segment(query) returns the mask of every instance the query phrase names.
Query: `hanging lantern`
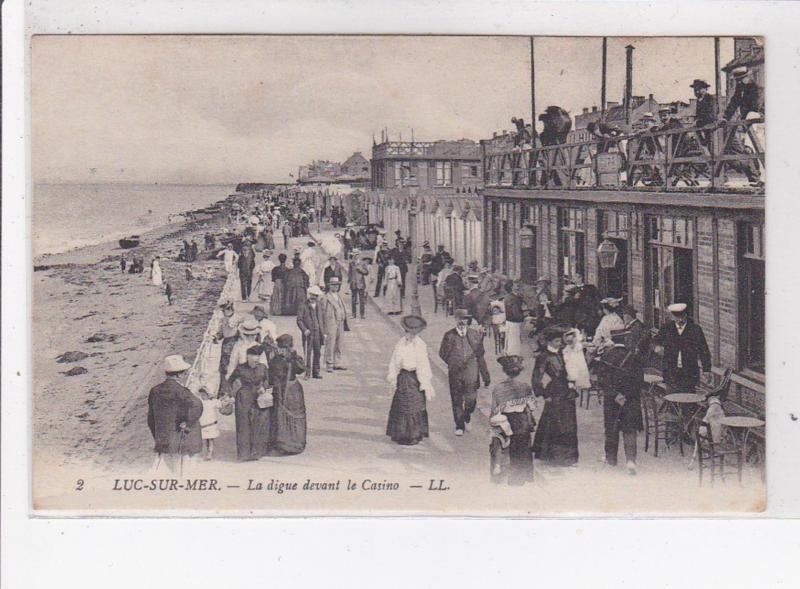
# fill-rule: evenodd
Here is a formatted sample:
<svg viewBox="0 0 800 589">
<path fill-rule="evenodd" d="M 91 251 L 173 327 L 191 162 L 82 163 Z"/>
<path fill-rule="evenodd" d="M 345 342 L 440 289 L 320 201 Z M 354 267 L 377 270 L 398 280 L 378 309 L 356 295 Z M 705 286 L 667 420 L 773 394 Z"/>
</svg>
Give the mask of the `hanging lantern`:
<svg viewBox="0 0 800 589">
<path fill-rule="evenodd" d="M 619 249 L 614 242 L 607 238 L 600 243 L 597 250 L 600 267 L 604 269 L 611 269 L 616 266 L 619 253 Z"/>
</svg>

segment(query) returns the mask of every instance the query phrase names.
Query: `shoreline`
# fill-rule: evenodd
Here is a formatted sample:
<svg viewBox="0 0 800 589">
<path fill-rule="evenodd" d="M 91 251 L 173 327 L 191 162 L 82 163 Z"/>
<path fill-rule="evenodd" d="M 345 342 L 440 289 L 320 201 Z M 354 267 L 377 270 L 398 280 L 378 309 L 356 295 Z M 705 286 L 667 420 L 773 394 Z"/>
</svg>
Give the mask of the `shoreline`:
<svg viewBox="0 0 800 589">
<path fill-rule="evenodd" d="M 146 422 L 148 390 L 162 378 L 160 367 L 164 355 L 179 353 L 189 362 L 193 360 L 226 279 L 222 261 L 211 258 L 203 249 L 193 264 L 194 280 L 184 277 L 187 264 L 174 259 L 183 239 L 195 239 L 202 249 L 205 232 L 221 232 L 225 227 L 224 213 L 209 220 L 165 224 L 142 234 L 142 245 L 126 251 L 113 240 L 56 254 L 38 256 L 32 279 L 33 298 L 32 337 L 33 399 L 32 424 L 37 443 L 34 449 L 33 482 L 48 476 L 51 466 L 90 461 L 101 468 L 113 465 L 141 463 L 141 447 L 153 444 Z M 173 305 L 169 306 L 163 288 L 152 284 L 147 270 L 141 274 L 122 273 L 119 264 L 120 256 L 135 253 L 145 258 L 145 269 L 155 255 L 161 256 L 164 279 L 173 289 Z M 68 352 L 78 352 L 76 361 L 59 362 L 59 357 Z"/>
</svg>

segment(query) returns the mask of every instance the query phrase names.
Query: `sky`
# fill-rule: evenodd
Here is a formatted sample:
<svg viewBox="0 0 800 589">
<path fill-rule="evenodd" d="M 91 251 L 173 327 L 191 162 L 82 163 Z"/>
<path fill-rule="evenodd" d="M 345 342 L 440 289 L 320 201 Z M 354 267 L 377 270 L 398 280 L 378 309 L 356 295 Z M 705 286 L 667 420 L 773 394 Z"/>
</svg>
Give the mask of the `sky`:
<svg viewBox="0 0 800 589">
<path fill-rule="evenodd" d="M 32 56 L 32 169 L 35 182 L 125 182 L 234 183 L 242 181 L 289 181 L 299 166 L 317 158 L 342 161 L 357 150 L 369 158 L 373 135 L 380 141 L 381 128 L 388 127 L 391 140 L 410 140 L 412 127 L 416 141 L 491 137 L 493 132 L 511 128 L 511 116 L 530 118 L 530 42 L 528 37 L 340 36 L 60 36 L 34 36 Z M 691 98 L 690 84 L 695 77 L 714 83 L 713 38 L 610 38 L 608 42 L 608 101 L 621 101 L 624 88 L 625 45 L 634 44 L 634 95 L 654 94 L 659 102 Z M 535 39 L 537 112 L 555 104 L 575 115 L 584 107 L 600 104 L 601 38 L 552 37 Z M 721 39 L 721 65 L 733 58 L 733 39 Z"/>
</svg>

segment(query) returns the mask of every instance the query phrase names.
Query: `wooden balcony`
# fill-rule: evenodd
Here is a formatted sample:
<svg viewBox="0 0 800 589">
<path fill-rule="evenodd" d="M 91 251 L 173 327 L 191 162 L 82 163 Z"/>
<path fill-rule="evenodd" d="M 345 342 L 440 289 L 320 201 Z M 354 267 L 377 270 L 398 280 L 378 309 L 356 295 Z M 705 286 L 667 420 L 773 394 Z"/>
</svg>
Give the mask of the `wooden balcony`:
<svg viewBox="0 0 800 589">
<path fill-rule="evenodd" d="M 745 194 L 764 197 L 764 183 L 749 182 L 748 175 L 763 180 L 765 153 L 753 125 L 763 124 L 763 118 L 745 121 L 736 121 L 700 128 L 682 128 L 644 132 L 543 147 L 527 145 L 514 147 L 506 138 L 483 141 L 483 176 L 486 187 L 536 190 L 672 192 Z"/>
</svg>

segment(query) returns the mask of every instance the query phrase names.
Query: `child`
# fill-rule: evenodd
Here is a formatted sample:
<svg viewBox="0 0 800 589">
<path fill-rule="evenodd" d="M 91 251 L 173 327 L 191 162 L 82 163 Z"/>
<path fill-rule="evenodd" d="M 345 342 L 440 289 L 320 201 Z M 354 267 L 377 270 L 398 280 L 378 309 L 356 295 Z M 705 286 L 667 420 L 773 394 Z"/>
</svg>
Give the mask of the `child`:
<svg viewBox="0 0 800 589">
<path fill-rule="evenodd" d="M 583 392 L 591 388 L 590 377 L 583 346 L 583 337 L 580 331 L 576 329 L 572 329 L 564 335 L 565 345 L 562 351 L 569 382 L 573 384 L 580 397 L 579 398 L 583 397 Z"/>
<path fill-rule="evenodd" d="M 203 411 L 200 417 L 199 421 L 201 429 L 201 437 L 204 441 L 205 460 L 209 461 L 213 459 L 214 441 L 221 434 L 218 427 L 219 413 L 219 409 L 223 402 L 218 398 L 211 398 L 206 388 L 202 387 L 199 391 L 203 406 Z"/>
</svg>

